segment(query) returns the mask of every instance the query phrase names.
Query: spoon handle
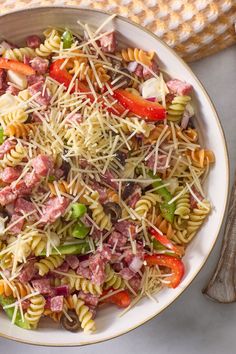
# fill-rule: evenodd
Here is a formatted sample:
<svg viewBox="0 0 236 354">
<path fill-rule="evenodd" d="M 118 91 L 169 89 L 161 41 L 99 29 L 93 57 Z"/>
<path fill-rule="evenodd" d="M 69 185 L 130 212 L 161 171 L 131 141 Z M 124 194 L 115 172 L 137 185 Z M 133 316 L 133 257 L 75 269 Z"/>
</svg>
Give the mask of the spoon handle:
<svg viewBox="0 0 236 354">
<path fill-rule="evenodd" d="M 208 285 L 203 291 L 203 293 L 213 300 L 222 303 L 230 303 L 236 301 L 236 175 L 235 177 L 234 184 L 231 192 L 226 222 L 223 241 L 220 258 L 218 264 Z"/>
</svg>

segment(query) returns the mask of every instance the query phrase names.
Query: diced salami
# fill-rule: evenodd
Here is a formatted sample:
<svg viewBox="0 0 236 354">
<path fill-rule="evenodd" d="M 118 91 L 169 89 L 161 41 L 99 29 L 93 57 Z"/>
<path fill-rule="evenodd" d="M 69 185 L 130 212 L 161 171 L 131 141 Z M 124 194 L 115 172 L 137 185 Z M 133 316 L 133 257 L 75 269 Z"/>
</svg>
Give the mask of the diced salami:
<svg viewBox="0 0 236 354">
<path fill-rule="evenodd" d="M 8 140 L 5 140 L 3 144 L 0 145 L 0 159 L 2 159 L 7 152 L 8 152 L 15 147 L 16 143 L 14 140 L 6 139 Z"/>
<path fill-rule="evenodd" d="M 34 276 L 36 275 L 37 271 L 35 267 L 34 266 L 34 260 L 30 261 L 28 261 L 26 265 L 21 271 L 19 276 L 18 277 L 19 281 L 23 283 L 25 283 L 31 281 Z"/>
<path fill-rule="evenodd" d="M 36 209 L 33 203 L 23 198 L 20 197 L 16 199 L 15 205 L 15 212 L 20 213 L 28 213 Z"/>
<path fill-rule="evenodd" d="M 130 234 L 133 240 L 136 236 L 136 227 L 134 223 L 129 221 L 124 221 L 126 220 L 122 221 L 121 221 L 115 224 L 115 230 L 119 232 L 128 238 L 130 238 Z"/>
<path fill-rule="evenodd" d="M 141 286 L 141 277 L 139 275 L 135 275 L 134 277 L 129 280 L 129 284 L 134 291 L 137 292 L 140 290 Z"/>
<path fill-rule="evenodd" d="M 37 83 L 41 83 L 43 87 L 43 85 L 45 80 L 43 75 L 39 75 L 33 74 L 35 75 L 31 75 L 27 76 L 28 85 L 31 86 Z"/>
<path fill-rule="evenodd" d="M 1 172 L 0 176 L 1 180 L 5 183 L 10 183 L 14 181 L 19 177 L 21 173 L 20 169 L 12 167 L 7 167 Z"/>
<path fill-rule="evenodd" d="M 62 273 L 67 273 L 69 269 L 69 265 L 65 260 L 61 265 L 61 266 L 57 268 L 57 271 L 64 272 Z M 56 274 L 57 277 L 59 277 L 60 275 L 61 274 Z M 64 275 L 63 275 L 60 277 L 64 277 Z"/>
<path fill-rule="evenodd" d="M 167 156 L 168 155 L 160 155 L 159 154 L 158 159 L 156 164 L 157 172 L 163 172 L 168 166 L 166 168 Z M 152 170 L 154 169 L 155 165 L 155 154 L 154 154 L 149 157 L 149 158 L 146 162 L 146 166 Z"/>
<path fill-rule="evenodd" d="M 124 247 L 127 242 L 127 236 L 126 236 L 121 233 L 117 231 L 113 231 L 109 237 L 108 242 L 108 244 L 112 246 L 113 248 L 116 244 L 116 248 Z"/>
<path fill-rule="evenodd" d="M 172 94 L 173 93 L 179 95 L 188 95 L 192 90 L 192 85 L 177 79 L 172 79 L 174 80 L 170 80 L 166 83 L 168 88 Z"/>
<path fill-rule="evenodd" d="M 41 43 L 41 40 L 39 36 L 37 35 L 31 35 L 27 37 L 26 40 L 27 46 L 34 49 L 39 47 Z"/>
<path fill-rule="evenodd" d="M 33 172 L 27 173 L 24 177 L 24 181 L 27 187 L 32 188 L 33 188 L 39 183 L 40 179 L 40 177 L 34 172 L 36 171 L 31 171 Z"/>
<path fill-rule="evenodd" d="M 64 213 L 68 206 L 70 202 L 67 198 L 63 197 L 59 198 L 58 197 L 54 197 L 54 198 L 49 199 L 47 203 L 44 205 L 43 210 L 43 215 L 40 220 L 41 223 L 44 224 L 48 223 L 52 223 Z"/>
<path fill-rule="evenodd" d="M 93 278 L 92 277 L 92 273 L 91 270 L 87 267 L 83 267 L 81 264 L 81 262 L 78 268 L 77 267 L 76 273 L 84 278 L 89 279 Z"/>
<path fill-rule="evenodd" d="M 12 185 L 12 189 L 13 193 L 17 196 L 23 195 L 27 195 L 31 193 L 31 188 L 26 185 L 25 181 L 21 180 L 19 182 L 15 183 L 13 181 Z"/>
<path fill-rule="evenodd" d="M 51 311 L 56 312 L 61 312 L 63 309 L 63 296 L 61 295 L 57 296 L 55 296 L 51 298 L 50 303 L 50 307 Z"/>
<path fill-rule="evenodd" d="M 112 171 L 107 170 L 105 173 L 106 174 L 101 175 L 102 180 L 110 186 L 117 191 L 119 187 L 118 182 L 112 180 L 116 178 Z"/>
<path fill-rule="evenodd" d="M 5 208 L 6 211 L 9 216 L 12 216 L 14 213 L 15 209 L 15 205 L 14 203 L 10 203 L 6 205 Z"/>
<path fill-rule="evenodd" d="M 11 218 L 10 222 L 8 226 L 9 228 L 9 232 L 13 234 L 17 234 L 20 233 L 24 224 L 24 220 L 22 219 L 22 215 L 17 213 L 14 213 Z M 10 225 L 13 224 L 12 226 Z"/>
<path fill-rule="evenodd" d="M 103 260 L 108 261 L 110 261 L 112 257 L 112 252 L 110 246 L 106 244 L 103 244 L 103 247 L 101 251 L 99 251 L 101 256 Z"/>
<path fill-rule="evenodd" d="M 135 274 L 134 272 L 127 267 L 123 268 L 119 273 L 122 277 L 125 280 L 129 281 Z"/>
<path fill-rule="evenodd" d="M 32 160 L 32 165 L 34 169 L 34 170 L 38 176 L 46 176 L 53 168 L 53 159 L 49 156 L 40 154 Z"/>
<path fill-rule="evenodd" d="M 105 281 L 105 265 L 106 263 L 103 258 L 102 258 L 100 253 L 99 253 L 92 255 L 89 260 L 89 267 L 92 273 L 92 280 L 95 284 L 100 285 Z"/>
<path fill-rule="evenodd" d="M 8 204 L 13 202 L 17 197 L 17 195 L 13 193 L 12 188 L 10 186 L 6 186 L 8 187 L 4 187 L 1 191 L 0 189 L 0 205 L 4 206 Z"/>
<path fill-rule="evenodd" d="M 56 296 L 68 296 L 70 292 L 69 287 L 68 285 L 62 285 L 57 287 L 56 287 L 53 289 L 55 293 Z"/>
<path fill-rule="evenodd" d="M 7 75 L 6 70 L 2 69 L 0 69 L 0 90 L 4 89 L 6 87 L 6 83 Z"/>
<path fill-rule="evenodd" d="M 30 300 L 26 299 L 26 300 L 21 301 L 21 304 L 22 308 L 24 311 L 27 310 L 30 305 Z"/>
<path fill-rule="evenodd" d="M 41 81 L 40 81 L 28 87 L 29 92 L 32 96 L 37 94 L 39 91 L 40 93 L 41 94 L 36 97 L 35 96 L 35 100 L 39 105 L 48 106 L 50 102 L 51 98 L 50 94 L 49 96 L 47 89 L 46 91 L 45 89 L 43 93 L 43 89 L 44 83 Z"/>
<path fill-rule="evenodd" d="M 85 303 L 86 305 L 96 307 L 98 305 L 99 297 L 91 294 L 86 294 L 82 291 L 80 291 L 78 295 L 80 299 L 82 299 Z"/>
<path fill-rule="evenodd" d="M 190 205 L 191 209 L 197 208 L 198 203 L 196 199 L 191 195 L 193 194 L 190 194 Z M 202 196 L 197 189 L 193 186 L 192 189 L 197 198 L 201 201 L 203 200 L 203 197 Z"/>
<path fill-rule="evenodd" d="M 77 269 L 79 265 L 79 260 L 77 256 L 75 255 L 69 255 L 67 256 L 66 257 L 66 261 L 70 267 L 70 268 L 75 269 Z"/>
<path fill-rule="evenodd" d="M 108 34 L 101 37 L 100 39 L 100 43 L 102 51 L 109 53 L 114 53 L 116 49 L 116 40 L 115 33 L 113 30 L 112 32 Z"/>
<path fill-rule="evenodd" d="M 49 61 L 46 59 L 45 59 L 38 57 L 34 57 L 30 62 L 31 67 L 39 74 L 45 74 L 47 72 L 49 64 Z"/>
<path fill-rule="evenodd" d="M 23 63 L 29 65 L 30 65 L 31 58 L 28 56 L 24 55 L 23 58 Z"/>
<path fill-rule="evenodd" d="M 98 192 L 99 194 L 99 199 L 100 203 L 105 203 L 103 202 L 107 201 L 107 190 L 106 188 L 101 186 L 98 182 L 94 182 L 92 186 L 92 188 Z"/>
<path fill-rule="evenodd" d="M 132 208 L 135 208 L 136 203 L 138 202 L 141 196 L 141 187 L 140 190 L 137 190 L 133 193 L 132 194 L 127 200 L 127 204 Z"/>
<path fill-rule="evenodd" d="M 143 76 L 145 80 L 147 80 L 153 77 L 153 74 L 151 73 L 153 72 L 156 74 L 159 74 L 159 69 L 157 63 L 154 61 L 152 61 L 150 68 L 152 71 L 148 70 L 148 68 L 144 67 L 143 68 Z"/>
<path fill-rule="evenodd" d="M 50 279 L 44 278 L 46 279 L 42 279 L 32 280 L 32 285 L 35 291 L 39 291 L 42 294 L 50 294 L 51 290 Z"/>
<path fill-rule="evenodd" d="M 8 93 L 9 93 L 14 96 L 17 96 L 20 91 L 19 89 L 10 83 L 9 83 L 7 88 L 6 91 Z"/>
<path fill-rule="evenodd" d="M 139 257 L 143 262 L 144 258 L 145 251 L 142 245 L 138 244 L 137 243 L 136 250 L 136 254 L 134 254 L 131 248 L 129 249 L 125 249 L 124 252 L 124 260 L 128 266 L 130 265 L 134 257 Z"/>
</svg>

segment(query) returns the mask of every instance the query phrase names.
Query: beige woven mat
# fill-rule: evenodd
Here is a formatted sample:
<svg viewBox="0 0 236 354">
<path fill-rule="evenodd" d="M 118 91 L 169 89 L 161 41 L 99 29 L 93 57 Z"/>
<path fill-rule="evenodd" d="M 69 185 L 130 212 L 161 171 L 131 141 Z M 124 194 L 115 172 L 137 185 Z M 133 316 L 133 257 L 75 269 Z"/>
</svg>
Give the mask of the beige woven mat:
<svg viewBox="0 0 236 354">
<path fill-rule="evenodd" d="M 117 13 L 134 21 L 144 26 L 156 34 L 179 53 L 186 61 L 193 61 L 218 51 L 233 44 L 236 40 L 234 23 L 236 22 L 236 4 L 235 0 L 132 0 L 48 0 L 39 1 L 35 0 L 23 0 L 19 1 L 11 0 L 0 0 L 0 14 L 2 14 L 19 9 L 39 6 L 62 5 L 66 5 L 103 10 L 113 13 Z"/>
</svg>

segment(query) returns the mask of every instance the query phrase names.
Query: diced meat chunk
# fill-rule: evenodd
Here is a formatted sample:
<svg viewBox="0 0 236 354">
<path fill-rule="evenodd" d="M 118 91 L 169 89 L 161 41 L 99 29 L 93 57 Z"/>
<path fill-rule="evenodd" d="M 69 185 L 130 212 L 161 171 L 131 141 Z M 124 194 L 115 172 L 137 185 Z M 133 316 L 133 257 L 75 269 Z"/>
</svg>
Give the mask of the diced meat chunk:
<svg viewBox="0 0 236 354">
<path fill-rule="evenodd" d="M 36 209 L 33 203 L 23 198 L 19 197 L 17 199 L 15 203 L 15 212 L 20 213 L 28 213 L 32 211 L 36 210 Z"/>
<path fill-rule="evenodd" d="M 5 183 L 10 183 L 14 181 L 20 176 L 21 172 L 18 168 L 11 167 L 7 167 L 1 172 L 0 176 L 1 180 Z"/>
<path fill-rule="evenodd" d="M 27 186 L 25 182 L 22 180 L 18 181 L 20 182 L 14 183 L 13 181 L 12 185 L 12 189 L 13 193 L 17 196 L 30 194 L 31 192 L 31 188 Z"/>
<path fill-rule="evenodd" d="M 101 37 L 100 39 L 100 43 L 102 51 L 109 53 L 114 53 L 116 49 L 116 38 L 115 33 L 113 30 L 112 32 L 108 34 Z"/>
<path fill-rule="evenodd" d="M 48 106 L 50 102 L 51 98 L 51 97 L 46 89 L 43 93 L 43 90 L 44 82 L 40 81 L 28 87 L 29 92 L 32 96 L 37 94 L 39 91 L 40 93 L 41 94 L 36 97 L 35 96 L 35 100 L 39 105 Z"/>
<path fill-rule="evenodd" d="M 166 169 L 167 155 L 159 155 L 158 158 L 156 165 L 157 171 L 158 172 L 162 172 Z M 154 170 L 155 166 L 155 154 L 154 154 L 149 157 L 149 158 L 146 162 L 147 167 L 151 169 L 152 170 Z"/>
<path fill-rule="evenodd" d="M 89 279 L 93 278 L 92 277 L 92 273 L 91 270 L 87 267 L 83 267 L 81 264 L 81 262 L 78 268 L 77 267 L 76 273 L 84 278 Z"/>
<path fill-rule="evenodd" d="M 43 215 L 40 220 L 41 223 L 44 224 L 48 223 L 52 223 L 64 213 L 68 206 L 70 202 L 67 198 L 63 197 L 59 198 L 58 197 L 54 197 L 54 198 L 49 199 L 47 203 L 44 205 L 43 210 Z"/>
<path fill-rule="evenodd" d="M 115 230 L 119 232 L 123 235 L 127 237 L 128 238 L 130 238 L 130 234 L 133 240 L 136 236 L 136 228 L 135 224 L 129 221 L 127 221 L 123 220 L 125 221 L 121 221 L 115 224 Z"/>
<path fill-rule="evenodd" d="M 12 216 L 14 213 L 15 207 L 14 202 L 10 203 L 5 206 L 5 209 L 8 215 Z"/>
<path fill-rule="evenodd" d="M 7 76 L 6 70 L 2 69 L 0 69 L 0 90 L 4 89 L 6 88 L 6 84 Z"/>
<path fill-rule="evenodd" d="M 112 257 L 112 252 L 110 246 L 106 244 L 103 244 L 103 247 L 101 251 L 99 251 L 100 254 L 103 260 L 108 261 L 110 261 Z"/>
<path fill-rule="evenodd" d="M 141 286 L 141 277 L 139 275 L 135 275 L 134 277 L 129 280 L 129 284 L 134 291 L 137 292 L 140 290 Z"/>
<path fill-rule="evenodd" d="M 13 234 L 18 234 L 20 233 L 22 229 L 24 224 L 24 220 L 22 219 L 22 215 L 18 214 L 19 213 L 14 213 L 11 218 L 10 222 L 8 226 L 9 226 L 9 232 Z M 12 223 L 12 227 L 11 225 Z"/>
<path fill-rule="evenodd" d="M 143 78 L 143 66 L 140 64 L 138 64 L 134 72 L 137 77 L 142 78 Z"/>
<path fill-rule="evenodd" d="M 125 249 L 124 252 L 124 260 L 128 266 L 130 265 L 134 258 L 135 257 L 139 257 L 139 259 L 143 261 L 144 259 L 145 250 L 144 249 L 142 245 L 138 244 L 137 243 L 136 250 L 136 254 L 134 254 L 131 248 L 129 249 Z"/>
<path fill-rule="evenodd" d="M 34 266 L 34 260 L 27 262 L 26 266 L 22 269 L 18 278 L 20 282 L 25 283 L 31 281 L 34 276 L 36 275 L 37 271 L 37 270 Z"/>
<path fill-rule="evenodd" d="M 28 36 L 26 39 L 27 46 L 34 49 L 39 47 L 41 43 L 41 40 L 39 36 L 37 35 L 30 35 L 32 36 Z"/>
<path fill-rule="evenodd" d="M 32 188 L 33 188 L 39 183 L 40 179 L 40 177 L 34 172 L 36 171 L 31 171 L 33 172 L 27 173 L 24 177 L 24 181 L 27 187 Z"/>
<path fill-rule="evenodd" d="M 86 294 L 82 291 L 80 291 L 79 294 L 79 298 L 83 300 L 84 301 L 86 305 L 96 307 L 98 305 L 99 297 L 95 295 L 90 294 Z"/>
<path fill-rule="evenodd" d="M 96 182 L 94 182 L 92 186 L 93 190 L 97 191 L 99 194 L 99 202 L 101 203 L 105 203 L 103 202 L 107 201 L 107 188 L 103 187 L 98 183 Z"/>
<path fill-rule="evenodd" d="M 30 62 L 31 67 L 39 74 L 44 74 L 46 73 L 48 69 L 49 63 L 48 59 L 44 59 L 39 57 L 34 57 Z"/>
<path fill-rule="evenodd" d="M 61 312 L 63 309 L 63 296 L 61 295 L 57 296 L 55 296 L 51 298 L 50 303 L 50 307 L 51 311 L 56 312 Z"/>
<path fill-rule="evenodd" d="M 43 177 L 47 175 L 53 168 L 53 161 L 51 157 L 49 156 L 40 154 L 32 160 L 32 165 L 36 174 Z"/>
<path fill-rule="evenodd" d="M 61 265 L 61 266 L 57 268 L 57 271 L 64 272 L 62 273 L 67 273 L 69 269 L 69 265 L 65 260 Z M 59 277 L 60 275 L 61 274 L 56 274 L 57 277 Z M 65 276 L 63 275 L 62 275 L 63 278 Z"/>
<path fill-rule="evenodd" d="M 14 140 L 6 139 L 8 140 L 5 140 L 3 144 L 0 145 L 0 159 L 2 159 L 7 152 L 8 152 L 15 147 L 16 143 Z"/>
<path fill-rule="evenodd" d="M 75 255 L 69 255 L 67 256 L 66 257 L 66 261 L 70 267 L 70 268 L 75 269 L 77 269 L 79 265 L 79 260 L 77 256 Z"/>
<path fill-rule="evenodd" d="M 96 253 L 96 254 L 91 256 L 89 260 L 89 267 L 92 273 L 92 280 L 95 284 L 100 285 L 105 281 L 105 265 L 106 263 L 103 258 L 102 258 L 100 253 Z"/>
<path fill-rule="evenodd" d="M 193 196 L 194 195 L 190 194 L 190 205 L 191 209 L 197 208 L 198 202 Z M 197 189 L 193 186 L 192 189 L 197 198 L 201 201 L 203 200 L 203 197 Z"/>
<path fill-rule="evenodd" d="M 43 75 L 39 75 L 33 74 L 35 75 L 31 75 L 27 76 L 27 81 L 29 86 L 31 86 L 37 83 L 41 83 L 43 87 L 44 81 L 45 80 Z"/>
<path fill-rule="evenodd" d="M 5 187 L 0 191 L 0 205 L 4 206 L 14 201 L 17 197 L 17 195 L 13 193 L 12 188 L 9 186 Z"/>
<path fill-rule="evenodd" d="M 19 89 L 10 83 L 9 83 L 7 88 L 6 91 L 8 93 L 9 93 L 14 96 L 17 96 L 20 91 Z"/>
<path fill-rule="evenodd" d="M 116 248 L 124 247 L 127 241 L 127 236 L 126 236 L 121 233 L 117 231 L 113 231 L 109 237 L 108 242 L 108 244 L 112 246 L 113 248 L 116 244 Z"/>
<path fill-rule="evenodd" d="M 173 93 L 177 95 L 188 95 L 192 90 L 192 85 L 177 79 L 172 79 L 174 80 L 169 80 L 166 84 L 171 93 Z"/>
<path fill-rule="evenodd" d="M 110 186 L 117 191 L 119 187 L 118 182 L 112 180 L 116 178 L 116 176 L 110 171 L 108 170 L 104 173 L 106 174 L 101 175 L 102 180 Z"/>
<path fill-rule="evenodd" d="M 122 277 L 124 279 L 128 281 L 129 280 L 135 275 L 135 273 L 127 267 L 125 268 L 123 268 L 119 273 Z"/>
<path fill-rule="evenodd" d="M 50 279 L 44 278 L 46 279 L 40 279 L 32 280 L 32 285 L 35 291 L 39 291 L 42 294 L 47 294 L 51 293 L 51 290 Z"/>
<path fill-rule="evenodd" d="M 159 69 L 157 63 L 154 61 L 152 61 L 150 68 L 152 71 L 152 72 L 149 70 L 148 69 L 147 67 L 143 67 L 143 77 L 146 81 L 147 80 L 153 77 L 153 74 L 152 74 L 153 71 L 156 75 L 157 74 L 159 73 Z"/>
<path fill-rule="evenodd" d="M 69 291 L 69 286 L 67 285 L 62 285 L 60 286 L 59 286 L 53 289 L 55 294 L 55 295 L 64 296 L 69 296 L 70 290 Z"/>
</svg>

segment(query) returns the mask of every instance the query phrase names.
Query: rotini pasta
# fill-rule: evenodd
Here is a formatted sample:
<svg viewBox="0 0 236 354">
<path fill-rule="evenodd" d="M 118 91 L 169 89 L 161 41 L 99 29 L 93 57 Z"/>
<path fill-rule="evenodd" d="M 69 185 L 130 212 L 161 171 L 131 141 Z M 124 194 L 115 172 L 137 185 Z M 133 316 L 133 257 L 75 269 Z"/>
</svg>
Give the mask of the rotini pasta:
<svg viewBox="0 0 236 354">
<path fill-rule="evenodd" d="M 202 168 L 208 164 L 214 163 L 215 159 L 214 154 L 211 150 L 201 149 L 198 149 L 194 150 L 187 150 L 187 156 L 189 156 L 191 158 L 193 165 L 197 167 Z"/>
<path fill-rule="evenodd" d="M 159 196 L 158 195 L 154 193 L 146 192 L 145 195 L 141 196 L 140 200 L 135 204 L 135 211 L 138 215 L 142 217 L 146 217 L 147 213 L 154 207 L 155 207 L 156 203 L 161 201 Z"/>
<path fill-rule="evenodd" d="M 151 66 L 152 61 L 154 57 L 155 52 L 147 52 L 137 48 L 125 48 L 127 49 L 122 49 L 121 52 L 122 59 L 126 62 L 136 61 L 141 63 L 147 66 Z"/>
<path fill-rule="evenodd" d="M 69 275 L 62 279 L 62 283 L 69 284 L 71 290 L 81 290 L 85 293 L 87 294 L 89 293 L 95 295 L 100 295 L 102 294 L 102 290 L 101 286 L 94 284 L 89 280 L 81 277 L 77 275 L 76 274 L 73 270 L 69 270 L 68 274 Z"/>
<path fill-rule="evenodd" d="M 188 192 L 186 192 L 180 196 L 176 201 L 176 204 L 175 215 L 179 215 L 180 217 L 184 219 L 188 219 L 189 218 L 190 210 L 190 193 Z M 182 189 L 177 189 L 176 194 L 177 194 L 181 193 Z"/>
<path fill-rule="evenodd" d="M 4 168 L 5 167 L 13 167 L 18 165 L 26 156 L 26 150 L 22 145 L 21 143 L 17 143 L 16 146 L 7 153 L 4 156 L 2 160 L 0 160 L 0 166 Z"/>
<path fill-rule="evenodd" d="M 59 192 L 64 193 L 69 193 L 69 189 L 68 184 L 66 181 L 63 180 L 59 181 L 49 182 L 48 185 L 50 191 L 52 195 L 57 195 L 57 190 L 59 190 Z"/>
<path fill-rule="evenodd" d="M 50 35 L 50 36 L 45 39 L 44 43 L 40 44 L 39 48 L 35 48 L 37 49 L 35 51 L 38 56 L 43 57 L 47 57 L 53 53 L 54 52 L 59 50 L 60 49 L 61 39 L 57 31 L 53 30 Z"/>
<path fill-rule="evenodd" d="M 27 137 L 37 129 L 37 124 L 31 123 L 24 124 L 22 123 L 10 123 L 5 130 L 5 134 L 8 136 L 13 137 L 13 136 L 17 138 L 22 138 L 26 139 Z"/>
<path fill-rule="evenodd" d="M 64 257 L 57 255 L 53 256 L 46 257 L 35 263 L 35 267 L 38 269 L 39 273 L 40 276 L 44 276 L 44 275 L 58 267 L 63 263 L 64 259 Z"/>
<path fill-rule="evenodd" d="M 19 282 L 11 282 L 12 287 L 10 287 L 8 281 L 7 283 L 4 279 L 0 279 L 0 295 L 9 296 L 14 296 L 12 297 L 16 298 L 18 293 L 21 299 L 22 298 L 27 295 L 30 294 L 32 289 L 29 284 L 23 284 Z"/>
<path fill-rule="evenodd" d="M 14 123 L 23 123 L 28 119 L 28 115 L 25 111 L 25 110 L 20 108 L 16 110 L 8 113 L 8 114 L 0 116 L 0 123 L 3 127 L 5 129 L 9 124 Z"/>
<path fill-rule="evenodd" d="M 112 288 L 116 290 L 125 287 L 125 285 L 124 281 L 120 275 L 115 272 L 109 264 L 106 267 L 106 271 L 105 288 L 107 289 Z"/>
<path fill-rule="evenodd" d="M 168 107 L 167 114 L 167 120 L 170 121 L 177 123 L 179 123 L 183 115 L 186 105 L 190 102 L 191 98 L 192 97 L 186 96 L 176 96 Z"/>
<path fill-rule="evenodd" d="M 31 48 L 27 47 L 23 47 L 25 48 L 20 48 L 8 49 L 3 53 L 3 57 L 6 58 L 14 60 L 21 61 L 21 63 L 24 59 L 24 57 L 33 58 L 36 56 L 35 50 Z"/>
<path fill-rule="evenodd" d="M 36 329 L 38 325 L 38 323 L 44 311 L 45 301 L 44 297 L 41 295 L 35 295 L 30 298 L 30 305 L 27 310 L 25 314 L 25 318 L 29 323 L 31 325 L 32 329 Z"/>
</svg>

